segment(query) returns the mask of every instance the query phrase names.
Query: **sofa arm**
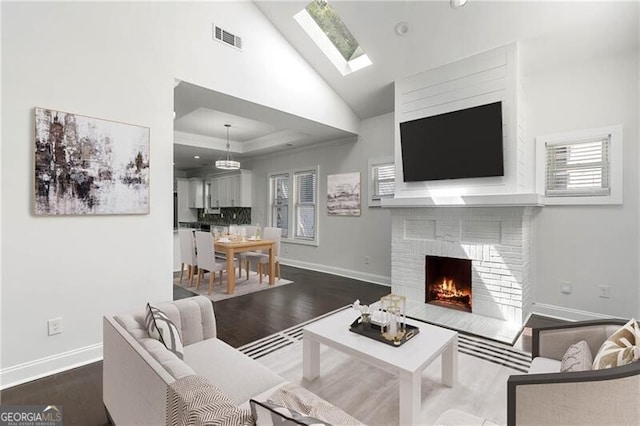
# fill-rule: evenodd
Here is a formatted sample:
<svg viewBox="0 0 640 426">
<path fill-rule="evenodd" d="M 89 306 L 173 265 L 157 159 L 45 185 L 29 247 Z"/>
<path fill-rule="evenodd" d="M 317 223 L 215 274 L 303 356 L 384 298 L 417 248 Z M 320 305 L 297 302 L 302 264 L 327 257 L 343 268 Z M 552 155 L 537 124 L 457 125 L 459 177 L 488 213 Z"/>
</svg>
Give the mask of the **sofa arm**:
<svg viewBox="0 0 640 426">
<path fill-rule="evenodd" d="M 507 425 L 514 426 L 551 424 L 598 425 L 608 424 L 625 425 L 636 425 L 640 416 L 640 404 L 638 404 L 638 389 L 640 389 L 640 362 L 610 369 L 561 373 L 521 375 L 514 375 L 509 378 L 507 386 Z"/>
<path fill-rule="evenodd" d="M 188 345 L 208 339 L 217 337 L 216 321 L 212 301 L 204 296 L 195 296 L 189 298 L 177 300 L 177 301 L 157 305 L 176 325 L 180 330 L 183 344 Z"/>
<path fill-rule="evenodd" d="M 103 317 L 103 401 L 106 409 L 113 423 L 117 425 L 131 425 L 140 424 L 159 425 L 165 423 L 166 401 L 166 391 L 167 385 L 175 380 L 120 324 L 112 318 Z"/>
<path fill-rule="evenodd" d="M 593 355 L 595 355 L 602 344 L 614 330 L 628 322 L 621 319 L 605 319 L 607 320 L 584 321 L 559 325 L 541 327 L 533 329 L 532 336 L 532 359 L 539 356 L 557 360 L 561 360 L 568 347 L 582 340 L 586 341 Z"/>
</svg>

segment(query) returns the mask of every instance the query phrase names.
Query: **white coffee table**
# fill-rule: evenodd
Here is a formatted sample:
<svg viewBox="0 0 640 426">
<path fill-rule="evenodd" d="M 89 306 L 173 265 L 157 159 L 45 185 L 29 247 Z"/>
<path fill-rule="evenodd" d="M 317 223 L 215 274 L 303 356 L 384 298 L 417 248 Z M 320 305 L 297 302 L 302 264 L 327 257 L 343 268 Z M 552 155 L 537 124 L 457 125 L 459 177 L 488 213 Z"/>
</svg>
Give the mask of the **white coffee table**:
<svg viewBox="0 0 640 426">
<path fill-rule="evenodd" d="M 399 376 L 399 420 L 401 425 L 420 424 L 419 417 L 421 409 L 421 376 L 423 371 L 433 360 L 442 354 L 442 382 L 452 388 L 457 381 L 457 332 L 408 319 L 407 323 L 419 327 L 421 332 L 400 347 L 394 347 L 350 331 L 349 326 L 358 316 L 358 312 L 350 308 L 312 323 L 303 328 L 303 377 L 309 381 L 318 377 L 320 372 L 320 343 Z"/>
</svg>

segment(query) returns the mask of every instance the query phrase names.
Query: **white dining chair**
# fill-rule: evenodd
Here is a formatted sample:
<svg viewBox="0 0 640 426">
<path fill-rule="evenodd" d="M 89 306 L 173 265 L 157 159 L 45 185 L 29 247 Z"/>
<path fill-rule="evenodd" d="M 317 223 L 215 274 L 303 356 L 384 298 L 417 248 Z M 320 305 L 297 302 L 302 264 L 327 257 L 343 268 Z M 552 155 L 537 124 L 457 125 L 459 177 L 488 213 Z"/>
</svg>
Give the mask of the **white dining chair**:
<svg viewBox="0 0 640 426">
<path fill-rule="evenodd" d="M 281 278 L 279 254 L 280 250 L 281 235 L 282 231 L 280 228 L 272 227 L 264 227 L 262 238 L 266 240 L 271 240 L 275 241 L 274 256 L 274 261 L 277 273 L 278 281 Z M 269 254 L 267 250 L 263 251 L 256 251 L 246 252 L 246 268 L 247 280 L 249 276 L 249 267 L 251 261 L 256 261 L 257 265 L 257 271 L 259 275 L 259 282 L 262 283 L 262 277 L 264 273 L 264 265 L 269 265 Z"/>
<path fill-rule="evenodd" d="M 222 281 L 222 274 L 227 268 L 227 261 L 218 260 L 215 255 L 213 235 L 209 232 L 196 231 L 195 234 L 197 257 L 198 275 L 196 289 L 199 289 L 200 281 L 206 271 L 210 272 L 208 293 L 211 294 L 215 280 L 215 273 L 220 272 L 220 281 Z"/>
<path fill-rule="evenodd" d="M 180 249 L 181 266 L 180 279 L 180 284 L 182 284 L 183 276 L 185 265 L 188 267 L 189 286 L 193 286 L 193 278 L 197 264 L 195 242 L 193 232 L 193 230 L 188 228 L 181 228 L 178 230 Z"/>
<path fill-rule="evenodd" d="M 242 225 L 238 230 L 241 235 L 244 230 L 244 236 L 246 240 L 256 236 L 257 226 L 249 225 Z M 241 278 L 242 274 L 242 268 L 243 264 L 246 264 L 247 260 L 247 252 L 242 252 L 235 255 L 239 262 L 238 269 L 238 278 Z M 247 281 L 248 279 L 248 272 L 247 274 Z"/>
</svg>

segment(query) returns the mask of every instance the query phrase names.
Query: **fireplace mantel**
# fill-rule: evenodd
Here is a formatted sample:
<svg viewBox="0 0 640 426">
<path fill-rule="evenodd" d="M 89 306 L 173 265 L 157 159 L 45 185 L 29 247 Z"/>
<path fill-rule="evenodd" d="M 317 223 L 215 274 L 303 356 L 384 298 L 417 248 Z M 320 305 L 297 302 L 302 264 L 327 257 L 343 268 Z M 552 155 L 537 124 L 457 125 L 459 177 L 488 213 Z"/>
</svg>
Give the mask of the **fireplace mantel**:
<svg viewBox="0 0 640 426">
<path fill-rule="evenodd" d="M 514 193 L 512 194 L 485 194 L 463 195 L 449 196 L 449 195 L 426 197 L 408 197 L 388 199 L 381 199 L 381 206 L 384 208 L 403 208 L 426 207 L 512 207 L 516 206 L 525 207 L 544 207 L 544 198 L 541 194 L 535 193 Z"/>
</svg>

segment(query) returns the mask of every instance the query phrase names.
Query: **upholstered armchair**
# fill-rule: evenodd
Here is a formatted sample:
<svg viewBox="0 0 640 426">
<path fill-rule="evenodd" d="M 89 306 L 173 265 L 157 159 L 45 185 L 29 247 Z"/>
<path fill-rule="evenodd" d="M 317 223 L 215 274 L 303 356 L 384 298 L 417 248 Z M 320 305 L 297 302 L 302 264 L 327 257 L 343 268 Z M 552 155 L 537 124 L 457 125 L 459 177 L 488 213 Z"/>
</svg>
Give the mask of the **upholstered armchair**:
<svg viewBox="0 0 640 426">
<path fill-rule="evenodd" d="M 568 347 L 582 340 L 586 341 L 594 357 L 605 340 L 628 321 L 625 320 L 609 319 L 569 323 L 558 326 L 550 326 L 534 329 L 532 339 L 532 364 L 528 375 L 512 375 L 508 381 L 507 408 L 507 425 L 638 425 L 640 421 L 640 361 L 622 366 L 598 370 L 567 372 L 560 372 L 561 361 Z"/>
</svg>

